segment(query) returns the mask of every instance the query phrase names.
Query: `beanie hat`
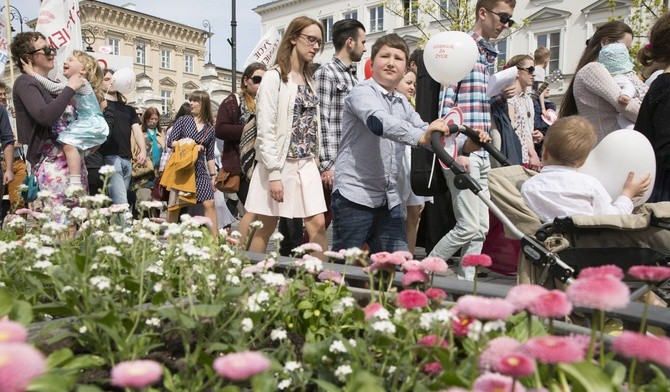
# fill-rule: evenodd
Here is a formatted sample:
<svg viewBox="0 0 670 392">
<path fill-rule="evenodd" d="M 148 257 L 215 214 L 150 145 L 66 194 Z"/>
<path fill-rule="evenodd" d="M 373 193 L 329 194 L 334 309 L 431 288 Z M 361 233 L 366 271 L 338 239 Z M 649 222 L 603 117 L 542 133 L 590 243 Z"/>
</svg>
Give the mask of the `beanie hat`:
<svg viewBox="0 0 670 392">
<path fill-rule="evenodd" d="M 628 48 L 622 43 L 614 43 L 603 46 L 599 53 L 598 61 L 605 66 L 606 69 L 613 75 L 625 74 L 633 70 L 633 64 L 630 58 Z"/>
</svg>

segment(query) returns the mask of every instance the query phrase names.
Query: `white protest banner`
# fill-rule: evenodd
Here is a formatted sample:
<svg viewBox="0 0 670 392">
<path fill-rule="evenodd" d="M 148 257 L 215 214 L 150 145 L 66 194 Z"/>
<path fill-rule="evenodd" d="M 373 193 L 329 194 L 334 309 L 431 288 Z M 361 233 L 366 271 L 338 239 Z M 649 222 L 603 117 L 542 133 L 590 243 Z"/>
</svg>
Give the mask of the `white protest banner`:
<svg viewBox="0 0 670 392">
<path fill-rule="evenodd" d="M 269 67 L 274 64 L 275 59 L 281 38 L 281 37 L 277 29 L 273 26 L 271 26 L 261 39 L 245 62 L 244 66 L 245 68 L 250 64 L 254 62 L 260 62 Z"/>
<path fill-rule="evenodd" d="M 52 47 L 57 48 L 58 52 L 55 61 L 55 71 L 62 80 L 62 66 L 65 60 L 73 50 L 81 50 L 82 46 L 81 24 L 80 15 L 79 4 L 78 0 L 43 0 L 41 6 L 36 26 L 36 31 L 42 33 L 47 39 L 47 44 Z"/>
<path fill-rule="evenodd" d="M 8 49 L 7 30 L 4 19 L 3 21 L 0 21 L 0 78 L 3 77 L 6 66 L 8 59 Z"/>
</svg>

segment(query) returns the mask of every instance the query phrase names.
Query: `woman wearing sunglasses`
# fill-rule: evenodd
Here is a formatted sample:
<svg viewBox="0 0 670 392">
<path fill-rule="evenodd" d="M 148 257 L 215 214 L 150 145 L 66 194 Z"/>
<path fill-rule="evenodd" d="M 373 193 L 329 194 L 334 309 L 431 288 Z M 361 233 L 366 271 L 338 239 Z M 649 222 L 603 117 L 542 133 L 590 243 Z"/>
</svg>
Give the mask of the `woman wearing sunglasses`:
<svg viewBox="0 0 670 392">
<path fill-rule="evenodd" d="M 67 85 L 59 95 L 53 96 L 33 77 L 29 75 L 20 67 L 22 73 L 15 81 L 13 87 L 13 97 L 16 113 L 18 141 L 29 146 L 25 157 L 32 165 L 41 190 L 50 190 L 55 196 L 52 201 L 59 204 L 63 202 L 68 184 L 68 168 L 62 148 L 56 141 L 58 134 L 66 128 L 70 117 L 64 113 L 74 114 L 74 106 L 70 105 L 76 90 L 85 85 L 85 81 L 79 73 L 68 78 Z M 34 72 L 46 78 L 55 65 L 56 50 L 50 47 L 44 35 L 37 32 L 18 33 L 11 42 L 11 53 L 14 64 L 21 64 L 21 61 L 31 64 Z M 82 160 L 81 174 L 85 176 L 87 172 Z M 87 184 L 86 179 L 82 177 L 82 183 Z"/>
<path fill-rule="evenodd" d="M 317 164 L 320 143 L 318 98 L 313 82 L 310 64 L 323 47 L 324 28 L 318 21 L 302 15 L 292 20 L 288 26 L 277 50 L 276 66 L 264 74 L 258 93 L 257 104 L 257 137 L 255 146 L 257 163 L 254 169 L 245 206 L 247 214 L 252 213 L 264 224 L 252 237 L 250 251 L 264 253 L 269 239 L 277 224 L 279 217 L 304 219 L 305 228 L 311 242 L 318 243 L 325 251 L 327 246 L 324 214 L 326 208 L 321 179 Z"/>
<path fill-rule="evenodd" d="M 247 66 L 243 72 L 240 92 L 230 94 L 219 106 L 216 123 L 216 137 L 224 141 L 221 157 L 221 165 L 227 171 L 234 174 L 241 173 L 240 156 L 240 140 L 243 129 L 250 117 L 256 113 L 256 94 L 266 69 L 265 63 L 255 62 Z M 247 195 L 249 188 L 249 179 L 243 175 L 237 195 L 242 203 L 246 202 Z M 246 236 L 247 228 L 254 216 L 250 214 L 239 224 L 239 230 L 243 237 Z M 232 213 L 236 215 L 236 209 L 231 209 Z"/>
</svg>

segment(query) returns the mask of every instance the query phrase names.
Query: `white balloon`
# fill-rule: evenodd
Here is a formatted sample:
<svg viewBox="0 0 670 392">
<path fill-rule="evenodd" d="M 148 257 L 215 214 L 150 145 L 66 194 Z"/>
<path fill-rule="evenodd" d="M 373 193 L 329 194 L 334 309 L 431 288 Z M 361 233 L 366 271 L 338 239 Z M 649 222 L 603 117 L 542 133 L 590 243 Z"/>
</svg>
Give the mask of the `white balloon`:
<svg viewBox="0 0 670 392">
<path fill-rule="evenodd" d="M 423 57 L 426 68 L 431 77 L 442 84 L 447 85 L 462 80 L 475 66 L 479 52 L 476 44 L 472 37 L 465 33 L 458 31 L 445 31 L 437 34 L 430 38 L 426 44 L 424 50 Z"/>
<path fill-rule="evenodd" d="M 652 182 L 649 188 L 642 197 L 634 201 L 636 206 L 640 205 L 647 201 L 651 194 L 653 188 L 656 171 L 656 162 L 654 150 L 651 144 L 645 136 L 634 130 L 622 129 L 613 132 L 606 136 L 590 153 L 585 164 L 578 171 L 596 177 L 603 184 L 613 200 L 620 196 L 629 171 L 635 172 L 635 179 L 639 179 L 646 174 L 650 173 Z"/>
<path fill-rule="evenodd" d="M 114 72 L 111 80 L 111 84 L 117 92 L 124 94 L 129 94 L 135 90 L 136 82 L 136 74 L 132 69 L 128 68 L 120 68 Z"/>
</svg>

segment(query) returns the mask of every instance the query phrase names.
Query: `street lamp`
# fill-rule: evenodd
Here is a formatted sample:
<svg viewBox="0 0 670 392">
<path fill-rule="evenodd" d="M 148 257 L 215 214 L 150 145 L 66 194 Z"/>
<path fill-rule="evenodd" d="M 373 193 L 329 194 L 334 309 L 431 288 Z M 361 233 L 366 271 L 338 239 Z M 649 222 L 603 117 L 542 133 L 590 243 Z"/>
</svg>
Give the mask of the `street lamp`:
<svg viewBox="0 0 670 392">
<path fill-rule="evenodd" d="M 20 32 L 23 33 L 23 24 L 26 24 L 29 20 L 27 17 L 23 18 L 20 12 L 15 6 L 9 5 L 10 13 L 10 23 L 15 20 L 15 19 L 19 21 L 20 25 Z M 0 8 L 0 13 L 4 14 L 5 8 L 8 6 L 2 6 L 4 7 Z M 15 30 L 12 25 L 11 30 L 13 33 Z"/>
<path fill-rule="evenodd" d="M 209 42 L 208 43 L 209 47 L 208 54 L 208 64 L 211 64 L 211 35 L 212 37 L 211 28 L 211 23 L 206 19 L 204 19 L 203 22 L 203 27 L 207 29 L 208 33 L 208 38 Z"/>
<path fill-rule="evenodd" d="M 96 40 L 96 38 L 93 32 L 90 28 L 83 28 L 82 30 L 83 34 L 82 39 L 87 45 L 86 49 L 86 52 L 94 52 L 92 45 Z"/>
</svg>

